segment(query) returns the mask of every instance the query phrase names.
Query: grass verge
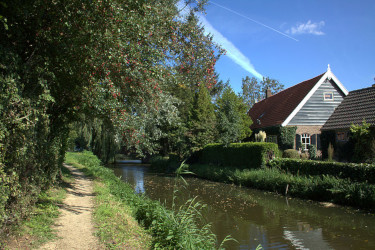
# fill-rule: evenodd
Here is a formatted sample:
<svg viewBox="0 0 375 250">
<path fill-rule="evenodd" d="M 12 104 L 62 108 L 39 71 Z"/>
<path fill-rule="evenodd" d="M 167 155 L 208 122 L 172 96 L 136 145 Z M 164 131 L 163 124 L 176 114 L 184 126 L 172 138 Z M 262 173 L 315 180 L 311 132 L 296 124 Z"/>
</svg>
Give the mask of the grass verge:
<svg viewBox="0 0 375 250">
<path fill-rule="evenodd" d="M 52 226 L 59 215 L 59 205 L 62 204 L 63 200 L 66 196 L 65 188 L 72 182 L 72 179 L 69 170 L 63 167 L 62 172 L 62 180 L 54 186 L 46 191 L 40 193 L 37 201 L 31 210 L 28 216 L 17 225 L 12 227 L 9 232 L 6 240 L 0 240 L 1 242 L 5 242 L 3 246 L 0 244 L 0 249 L 3 247 L 6 249 L 25 249 L 36 248 L 43 244 L 56 238 L 56 233 Z"/>
<path fill-rule="evenodd" d="M 375 205 L 375 186 L 372 181 L 367 181 L 364 176 L 362 178 L 340 178 L 340 176 L 348 177 L 338 171 L 322 168 L 325 173 L 330 171 L 334 173 L 330 174 L 316 174 L 317 170 L 313 169 L 309 170 L 310 172 L 314 171 L 314 175 L 305 175 L 297 171 L 287 171 L 277 165 L 283 160 L 271 162 L 270 166 L 257 169 L 247 169 L 209 164 L 192 164 L 188 166 L 189 171 L 193 172 L 195 176 L 214 181 L 228 183 L 233 183 L 242 186 L 274 192 L 284 195 L 318 201 L 331 202 L 342 205 L 346 205 L 371 211 L 374 211 Z M 167 158 L 155 157 L 152 162 L 151 169 L 155 172 L 169 173 L 176 170 L 178 164 Z M 362 171 L 363 166 L 359 166 L 357 170 L 351 171 Z M 320 164 L 314 161 L 311 168 L 316 167 L 314 164 Z M 358 181 L 363 179 L 365 181 Z"/>
<path fill-rule="evenodd" d="M 212 234 L 209 226 L 198 227 L 199 213 L 199 209 L 200 205 L 194 201 L 190 201 L 184 206 L 180 208 L 175 212 L 168 210 L 158 202 L 150 199 L 144 196 L 137 195 L 132 188 L 114 175 L 113 171 L 101 166 L 99 159 L 90 152 L 84 152 L 82 153 L 68 153 L 66 156 L 66 162 L 80 168 L 85 174 L 94 178 L 98 205 L 95 213 L 95 217 L 97 221 L 98 234 L 102 241 L 110 248 L 125 248 L 129 242 L 128 235 L 134 237 L 135 243 L 141 245 L 133 247 L 140 249 L 150 248 L 161 249 L 213 249 L 217 248 L 216 236 Z M 135 224 L 135 220 L 141 225 L 144 229 L 140 228 Z M 137 229 L 131 229 L 133 225 Z M 145 230 L 149 235 L 145 234 Z"/>
<path fill-rule="evenodd" d="M 193 172 L 199 177 L 215 181 L 230 183 L 234 183 L 238 185 L 275 192 L 284 195 L 289 195 L 298 198 L 332 202 L 337 204 L 346 205 L 368 210 L 373 210 L 375 206 L 375 185 L 364 182 L 353 182 L 348 179 L 342 179 L 331 175 L 311 176 L 303 176 L 303 175 L 287 173 L 277 168 L 245 169 L 237 169 L 230 167 L 217 166 L 204 164 L 196 164 L 190 166 L 189 170 Z"/>
<path fill-rule="evenodd" d="M 94 219 L 97 226 L 97 234 L 101 242 L 102 242 L 109 248 L 132 249 L 149 249 L 151 245 L 152 237 L 142 228 L 131 214 L 132 214 L 132 210 L 123 202 L 112 195 L 108 187 L 97 179 L 94 183 L 94 191 L 96 195 L 95 202 Z"/>
</svg>

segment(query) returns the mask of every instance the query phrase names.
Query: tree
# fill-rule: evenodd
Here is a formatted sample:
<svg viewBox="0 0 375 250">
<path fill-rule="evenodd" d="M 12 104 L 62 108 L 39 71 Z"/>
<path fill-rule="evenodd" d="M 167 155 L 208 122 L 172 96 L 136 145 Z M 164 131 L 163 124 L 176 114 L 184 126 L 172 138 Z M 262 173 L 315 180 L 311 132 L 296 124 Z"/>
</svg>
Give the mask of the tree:
<svg viewBox="0 0 375 250">
<path fill-rule="evenodd" d="M 350 128 L 351 136 L 354 142 L 354 151 L 353 160 L 357 162 L 367 162 L 367 161 L 371 163 L 374 161 L 375 157 L 375 131 L 372 127 L 371 129 L 371 124 L 367 123 L 364 119 L 361 125 L 356 125 L 352 124 Z"/>
<path fill-rule="evenodd" d="M 191 148 L 190 151 L 193 152 L 199 150 L 207 144 L 215 141 L 216 123 L 216 118 L 214 110 L 214 106 L 211 101 L 211 97 L 207 88 L 205 85 L 201 84 L 195 94 L 194 102 L 191 113 L 189 125 L 188 124 L 189 130 L 187 133 L 189 144 Z"/>
<path fill-rule="evenodd" d="M 219 54 L 210 36 L 206 36 L 194 17 L 194 12 L 202 9 L 201 1 L 194 5 L 187 19 L 182 19 L 180 11 L 176 6 L 177 0 L 151 1 L 135 0 L 121 1 L 117 0 L 97 1 L 86 0 L 54 1 L 37 0 L 29 1 L 0 1 L 0 179 L 10 181 L 5 185 L 0 184 L 0 194 L 6 194 L 0 202 L 0 224 L 2 229 L 3 217 L 10 221 L 18 217 L 2 216 L 6 208 L 13 211 L 34 201 L 40 190 L 53 183 L 63 162 L 71 126 L 82 119 L 92 130 L 90 145 L 104 161 L 108 160 L 116 140 L 120 138 L 126 146 L 139 152 L 159 150 L 160 142 L 172 121 L 178 119 L 176 111 L 179 101 L 171 97 L 170 86 L 187 86 L 191 83 L 183 77 L 182 61 L 193 55 L 190 65 L 196 79 L 194 83 L 212 87 L 216 81 L 213 69 Z M 20 202 L 20 197 L 32 196 Z M 190 0 L 186 4 L 194 4 Z"/>
<path fill-rule="evenodd" d="M 222 94 L 217 100 L 216 104 L 217 108 L 218 138 L 219 142 L 226 144 L 233 142 L 238 142 L 251 135 L 250 126 L 252 122 L 250 117 L 247 114 L 247 110 L 242 98 L 236 95 L 232 89 L 228 85 L 224 90 Z"/>
<path fill-rule="evenodd" d="M 258 82 L 258 81 L 255 77 L 249 78 L 247 75 L 246 77 L 242 79 L 242 92 L 241 96 L 242 96 L 249 110 L 255 103 L 265 99 L 266 95 L 266 89 L 270 89 L 272 93 L 276 93 L 284 89 L 284 85 L 280 83 L 278 82 L 280 81 L 273 79 L 268 78 L 270 77 L 263 77 L 262 81 Z"/>
</svg>

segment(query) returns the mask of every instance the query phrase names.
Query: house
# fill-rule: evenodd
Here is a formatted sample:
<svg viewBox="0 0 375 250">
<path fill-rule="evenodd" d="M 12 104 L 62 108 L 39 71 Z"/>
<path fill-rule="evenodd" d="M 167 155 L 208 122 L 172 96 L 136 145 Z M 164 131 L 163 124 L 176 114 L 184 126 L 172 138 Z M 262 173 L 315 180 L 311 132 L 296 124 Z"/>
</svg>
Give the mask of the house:
<svg viewBox="0 0 375 250">
<path fill-rule="evenodd" d="M 369 123 L 371 127 L 375 128 L 375 83 L 372 87 L 351 91 L 344 99 L 341 103 L 335 110 L 330 117 L 326 122 L 322 128 L 322 133 L 332 132 L 330 137 L 334 137 L 334 139 L 331 143 L 336 145 L 336 147 L 340 153 L 342 150 L 342 156 L 339 155 L 340 158 L 345 158 L 346 150 L 344 148 L 349 140 L 349 134 L 350 128 L 352 124 L 357 125 L 361 125 L 364 120 Z"/>
<path fill-rule="evenodd" d="M 265 99 L 255 104 L 248 112 L 253 121 L 251 129 L 255 132 L 262 130 L 267 133 L 267 141 L 278 143 L 282 149 L 286 149 L 290 148 L 306 150 L 309 144 L 313 144 L 320 150 L 320 130 L 339 104 L 343 101 L 344 97 L 348 95 L 348 91 L 346 89 L 333 73 L 328 64 L 328 68 L 326 72 L 313 78 L 300 83 L 273 95 L 268 89 Z"/>
</svg>

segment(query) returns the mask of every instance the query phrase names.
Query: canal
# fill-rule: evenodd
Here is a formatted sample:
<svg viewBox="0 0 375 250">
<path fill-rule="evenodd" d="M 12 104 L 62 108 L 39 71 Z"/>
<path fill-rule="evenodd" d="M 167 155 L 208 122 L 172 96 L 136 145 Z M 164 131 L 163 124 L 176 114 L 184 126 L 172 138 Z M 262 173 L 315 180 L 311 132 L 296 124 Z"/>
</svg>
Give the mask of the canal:
<svg viewBox="0 0 375 250">
<path fill-rule="evenodd" d="M 135 164 L 118 164 L 113 169 L 116 175 L 132 185 L 137 193 L 144 193 L 152 199 L 165 203 L 167 207 L 171 207 L 173 198 L 174 190 L 178 190 L 175 201 L 177 207 L 183 204 L 190 198 L 196 197 L 202 203 L 207 205 L 202 214 L 207 222 L 211 223 L 213 232 L 217 235 L 219 243 L 226 235 L 230 235 L 239 242 L 232 241 L 225 245 L 227 249 L 254 249 L 260 244 L 265 249 L 375 249 L 375 216 L 346 207 L 342 207 L 297 199 L 288 198 L 270 193 L 240 187 L 233 185 L 213 182 L 196 178 L 185 178 L 187 185 L 182 181 L 176 178 L 150 173 L 146 166 Z"/>
</svg>

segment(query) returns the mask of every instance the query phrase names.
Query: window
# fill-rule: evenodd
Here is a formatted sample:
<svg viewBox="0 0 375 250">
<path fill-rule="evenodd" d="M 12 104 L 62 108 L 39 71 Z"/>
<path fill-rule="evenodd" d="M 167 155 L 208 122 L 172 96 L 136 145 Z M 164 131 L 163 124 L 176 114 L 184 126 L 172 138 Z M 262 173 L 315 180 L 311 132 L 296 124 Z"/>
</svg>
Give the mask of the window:
<svg viewBox="0 0 375 250">
<path fill-rule="evenodd" d="M 326 92 L 322 95 L 324 95 L 324 101 L 333 101 L 334 99 L 333 92 Z"/>
<path fill-rule="evenodd" d="M 347 132 L 337 132 L 337 140 L 340 141 L 348 141 L 348 137 Z"/>
<path fill-rule="evenodd" d="M 277 136 L 275 135 L 268 135 L 266 138 L 266 142 L 272 142 L 277 144 Z"/>
<path fill-rule="evenodd" d="M 307 150 L 308 144 L 309 146 L 311 142 L 310 135 L 308 134 L 302 134 L 301 138 L 302 148 L 302 149 Z"/>
</svg>

